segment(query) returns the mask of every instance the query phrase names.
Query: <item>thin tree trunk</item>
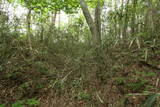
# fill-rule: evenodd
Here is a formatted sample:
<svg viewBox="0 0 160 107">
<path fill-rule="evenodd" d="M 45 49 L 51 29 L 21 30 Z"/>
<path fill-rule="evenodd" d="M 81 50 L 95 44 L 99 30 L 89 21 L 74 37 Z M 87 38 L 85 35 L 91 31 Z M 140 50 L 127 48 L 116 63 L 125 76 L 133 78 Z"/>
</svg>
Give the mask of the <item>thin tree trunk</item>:
<svg viewBox="0 0 160 107">
<path fill-rule="evenodd" d="M 57 11 L 53 12 L 52 11 L 51 22 L 51 23 L 48 30 L 47 36 L 45 40 L 45 44 L 51 43 L 50 42 L 52 39 L 52 34 L 55 34 L 56 21 L 57 15 Z"/>
<path fill-rule="evenodd" d="M 40 34 L 41 38 L 40 37 L 41 44 L 43 42 L 44 38 L 44 28 L 42 22 L 41 24 L 41 36 Z"/>
<path fill-rule="evenodd" d="M 96 38 L 97 36 L 96 40 L 97 38 L 98 43 L 101 43 L 101 5 L 100 0 L 98 0 L 98 1 L 95 11 L 95 25 L 97 32 Z"/>
<path fill-rule="evenodd" d="M 136 32 L 135 29 L 136 14 L 135 12 L 134 12 L 132 13 L 131 24 L 131 32 L 133 36 Z M 136 10 L 136 6 L 137 2 L 136 0 L 133 0 L 133 9 Z"/>
<path fill-rule="evenodd" d="M 118 33 L 118 19 L 117 14 L 114 18 L 114 23 L 113 21 L 114 25 L 114 36 L 115 38 L 119 38 L 120 37 Z M 117 11 L 117 1 L 115 0 L 114 10 Z M 111 32 L 112 32 L 112 31 L 111 30 Z"/>
<path fill-rule="evenodd" d="M 61 11 L 59 11 L 59 15 L 58 26 L 60 30 L 61 20 Z"/>
<path fill-rule="evenodd" d="M 124 22 L 122 23 L 124 23 L 123 28 L 123 33 L 122 31 L 123 37 L 125 40 L 127 35 L 128 21 L 129 21 L 128 18 L 128 8 L 129 0 L 127 0 L 127 2 L 126 7 L 127 5 L 125 12 Z M 123 0 L 123 2 L 124 2 L 124 1 Z"/>
<path fill-rule="evenodd" d="M 49 29 L 49 33 L 53 31 L 52 30 L 54 31 L 56 24 L 57 12 L 57 11 L 53 12 L 52 11 L 51 22 Z"/>
<path fill-rule="evenodd" d="M 53 14 L 52 19 L 52 25 L 55 29 L 56 22 L 57 12 L 56 10 L 54 13 L 52 11 L 52 16 Z"/>
<path fill-rule="evenodd" d="M 31 11 L 33 10 L 29 9 L 27 15 L 27 34 L 29 46 L 30 49 L 32 49 L 31 40 L 31 34 L 32 36 L 31 31 Z"/>
</svg>

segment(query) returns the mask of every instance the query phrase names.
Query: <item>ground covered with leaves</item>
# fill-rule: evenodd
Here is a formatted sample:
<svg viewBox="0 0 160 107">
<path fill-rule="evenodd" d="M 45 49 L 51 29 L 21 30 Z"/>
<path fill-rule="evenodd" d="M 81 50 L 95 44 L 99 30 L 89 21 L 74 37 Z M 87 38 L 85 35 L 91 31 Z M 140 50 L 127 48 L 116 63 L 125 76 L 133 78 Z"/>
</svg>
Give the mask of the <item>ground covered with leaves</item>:
<svg viewBox="0 0 160 107">
<path fill-rule="evenodd" d="M 74 48 L 68 47 L 68 49 L 63 48 L 63 46 L 59 48 L 55 48 L 59 44 L 48 47 L 44 46 L 46 45 L 34 44 L 34 48 L 29 49 L 24 41 L 16 41 L 12 40 L 10 45 L 6 44 L 9 50 L 1 49 L 0 51 L 4 53 L 1 54 L 0 77 L 0 107 L 30 107 L 34 106 L 41 107 L 126 107 L 133 107 L 150 106 L 150 107 L 158 105 L 158 99 L 160 88 L 159 82 L 160 60 L 160 46 L 156 45 L 153 47 L 147 47 L 137 48 L 136 45 L 129 48 L 122 45 L 118 45 L 111 47 L 101 46 L 101 52 L 97 52 L 96 50 L 92 49 L 88 46 L 78 44 L 74 47 L 80 50 L 78 51 L 74 51 Z"/>
</svg>

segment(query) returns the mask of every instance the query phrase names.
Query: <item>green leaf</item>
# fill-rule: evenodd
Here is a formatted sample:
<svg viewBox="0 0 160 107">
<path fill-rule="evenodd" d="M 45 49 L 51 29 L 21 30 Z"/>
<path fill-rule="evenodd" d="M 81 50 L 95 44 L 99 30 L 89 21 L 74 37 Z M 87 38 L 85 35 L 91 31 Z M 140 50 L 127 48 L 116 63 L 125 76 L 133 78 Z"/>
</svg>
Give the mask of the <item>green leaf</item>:
<svg viewBox="0 0 160 107">
<path fill-rule="evenodd" d="M 145 102 L 144 107 L 153 107 L 153 105 L 156 100 L 156 98 L 160 96 L 160 94 L 151 94 L 147 100 Z"/>
<path fill-rule="evenodd" d="M 5 105 L 4 104 L 0 104 L 0 107 L 5 107 Z"/>
<path fill-rule="evenodd" d="M 41 103 L 37 100 L 33 98 L 31 99 L 27 99 L 26 104 L 28 104 L 30 106 L 36 106 L 40 104 Z"/>
<path fill-rule="evenodd" d="M 18 101 L 13 104 L 12 105 L 11 107 L 25 107 L 25 106 L 22 101 Z"/>
</svg>

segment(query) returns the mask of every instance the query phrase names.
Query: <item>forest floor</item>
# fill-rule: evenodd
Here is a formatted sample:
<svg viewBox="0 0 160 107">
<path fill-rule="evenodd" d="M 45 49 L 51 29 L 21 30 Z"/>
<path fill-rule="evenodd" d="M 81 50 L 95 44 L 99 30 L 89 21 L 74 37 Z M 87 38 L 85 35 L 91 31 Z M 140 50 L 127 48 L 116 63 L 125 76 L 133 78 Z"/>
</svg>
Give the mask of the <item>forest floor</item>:
<svg viewBox="0 0 160 107">
<path fill-rule="evenodd" d="M 84 55 L 83 57 L 77 58 L 70 58 L 65 56 L 65 54 L 57 54 L 55 53 L 47 54 L 47 58 L 41 54 L 35 54 L 34 57 L 21 52 L 15 56 L 10 58 L 7 63 L 4 64 L 5 68 L 2 69 L 0 73 L 0 107 L 6 106 L 7 107 L 23 107 L 24 104 L 27 107 L 67 107 L 132 107 L 141 107 L 141 105 L 147 104 L 146 101 L 150 96 L 155 94 L 159 92 L 160 86 L 159 80 L 160 62 L 160 49 L 158 46 L 155 48 L 149 48 L 146 56 L 144 49 L 129 49 L 115 48 L 109 51 L 111 53 L 103 53 L 107 55 L 106 56 L 101 64 L 94 63 L 93 58 Z M 147 55 L 147 61 L 144 60 Z M 99 78 L 96 76 L 99 75 Z"/>
</svg>

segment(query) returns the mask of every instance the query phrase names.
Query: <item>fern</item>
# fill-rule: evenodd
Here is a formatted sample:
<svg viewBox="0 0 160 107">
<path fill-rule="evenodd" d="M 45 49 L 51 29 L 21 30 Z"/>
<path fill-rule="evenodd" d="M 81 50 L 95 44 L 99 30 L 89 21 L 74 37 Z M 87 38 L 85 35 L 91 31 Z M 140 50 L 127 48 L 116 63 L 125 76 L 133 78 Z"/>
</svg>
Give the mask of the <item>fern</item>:
<svg viewBox="0 0 160 107">
<path fill-rule="evenodd" d="M 155 94 L 150 94 L 150 95 L 146 101 L 145 102 L 144 107 L 153 107 L 153 105 L 156 100 L 160 95 L 159 93 L 153 93 Z"/>
<path fill-rule="evenodd" d="M 30 106 L 36 106 L 40 104 L 41 103 L 37 100 L 33 98 L 32 99 L 28 99 L 26 102 L 26 104 L 28 104 Z"/>
<path fill-rule="evenodd" d="M 25 107 L 24 102 L 20 101 L 15 102 L 13 105 L 12 103 L 12 107 Z"/>
</svg>

